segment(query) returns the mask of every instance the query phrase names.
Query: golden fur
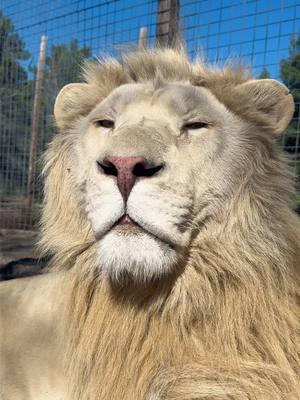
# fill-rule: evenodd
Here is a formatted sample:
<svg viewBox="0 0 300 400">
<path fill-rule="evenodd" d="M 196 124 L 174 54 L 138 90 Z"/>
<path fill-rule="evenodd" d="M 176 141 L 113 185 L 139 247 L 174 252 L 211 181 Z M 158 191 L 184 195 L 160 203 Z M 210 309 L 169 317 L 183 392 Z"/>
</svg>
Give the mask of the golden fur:
<svg viewBox="0 0 300 400">
<path fill-rule="evenodd" d="M 50 146 L 45 159 L 46 184 L 41 243 L 44 251 L 54 254 L 53 269 L 62 273 L 61 287 L 56 290 L 69 294 L 65 312 L 66 361 L 72 400 L 201 400 L 300 400 L 299 283 L 300 227 L 298 218 L 291 209 L 292 177 L 284 159 L 274 142 L 274 138 L 286 125 L 292 114 L 291 98 L 280 85 L 272 87 L 274 94 L 282 97 L 281 107 L 286 103 L 287 115 L 282 118 L 277 117 L 273 96 L 259 97 L 252 85 L 249 91 L 244 85 L 253 80 L 244 70 L 230 67 L 220 70 L 207 67 L 199 61 L 191 64 L 182 51 L 164 50 L 150 50 L 125 55 L 122 63 L 110 59 L 86 65 L 85 77 L 90 91 L 79 85 L 65 88 L 63 105 L 57 100 L 55 115 L 61 131 Z M 95 241 L 90 226 L 80 205 L 80 199 L 74 195 L 74 182 L 67 174 L 72 158 L 72 144 L 76 134 L 72 129 L 75 120 L 88 114 L 92 108 L 118 86 L 130 82 L 154 82 L 161 79 L 173 82 L 186 82 L 205 87 L 231 111 L 252 126 L 260 128 L 245 145 L 255 147 L 255 157 L 247 159 L 247 174 L 240 179 L 239 188 L 235 193 L 229 193 L 230 201 L 221 203 L 217 211 L 194 226 L 193 237 L 184 259 L 174 275 L 151 283 L 128 282 L 121 284 L 103 278 L 100 271 L 94 267 L 96 258 Z M 232 162 L 238 157 L 233 148 Z"/>
</svg>

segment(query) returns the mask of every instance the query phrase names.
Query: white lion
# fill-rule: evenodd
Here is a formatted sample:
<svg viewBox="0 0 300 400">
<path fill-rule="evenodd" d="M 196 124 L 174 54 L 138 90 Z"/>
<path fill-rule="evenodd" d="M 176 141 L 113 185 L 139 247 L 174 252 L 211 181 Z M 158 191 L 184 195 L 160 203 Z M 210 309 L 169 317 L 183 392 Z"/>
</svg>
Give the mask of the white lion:
<svg viewBox="0 0 300 400">
<path fill-rule="evenodd" d="M 284 85 L 273 80 L 252 80 L 243 69 L 213 69 L 198 61 L 191 63 L 182 50 L 156 49 L 125 54 L 122 63 L 112 59 L 87 64 L 84 83 L 71 84 L 62 89 L 55 103 L 55 118 L 60 131 L 51 144 L 45 156 L 45 201 L 42 222 L 41 248 L 54 256 L 49 273 L 36 277 L 11 281 L 1 285 L 2 348 L 1 353 L 1 400 L 197 400 L 299 400 L 300 345 L 299 340 L 299 281 L 300 227 L 298 218 L 291 209 L 292 177 L 276 142 L 293 115 L 293 99 Z"/>
</svg>

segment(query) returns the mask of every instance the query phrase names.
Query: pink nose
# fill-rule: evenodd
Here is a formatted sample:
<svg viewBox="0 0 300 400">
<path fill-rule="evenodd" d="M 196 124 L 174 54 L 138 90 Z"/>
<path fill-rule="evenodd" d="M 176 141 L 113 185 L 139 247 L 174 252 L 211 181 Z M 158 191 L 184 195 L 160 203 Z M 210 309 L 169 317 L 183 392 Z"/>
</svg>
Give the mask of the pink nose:
<svg viewBox="0 0 300 400">
<path fill-rule="evenodd" d="M 124 199 L 127 200 L 130 193 L 135 183 L 137 177 L 134 173 L 134 168 L 138 165 L 145 166 L 147 163 L 145 158 L 141 157 L 106 157 L 105 162 L 113 165 L 117 170 L 117 183 L 120 191 Z"/>
<path fill-rule="evenodd" d="M 103 163 L 98 162 L 98 165 L 106 175 L 112 175 L 117 176 L 117 182 L 120 192 L 126 202 L 132 189 L 136 181 L 137 177 L 150 177 L 157 173 L 161 168 L 162 170 L 163 165 L 155 166 L 151 168 L 147 168 L 149 165 L 148 161 L 143 157 L 119 157 L 107 156 L 103 161 Z"/>
</svg>

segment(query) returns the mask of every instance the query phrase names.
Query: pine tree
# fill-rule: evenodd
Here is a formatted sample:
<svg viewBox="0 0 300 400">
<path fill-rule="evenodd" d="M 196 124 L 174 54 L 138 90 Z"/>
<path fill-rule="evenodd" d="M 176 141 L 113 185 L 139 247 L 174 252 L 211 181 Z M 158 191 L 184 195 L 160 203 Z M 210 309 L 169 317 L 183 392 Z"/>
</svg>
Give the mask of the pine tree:
<svg viewBox="0 0 300 400">
<path fill-rule="evenodd" d="M 269 71 L 268 72 L 267 68 L 264 67 L 258 77 L 258 79 L 270 79 L 271 77 Z"/>
<path fill-rule="evenodd" d="M 27 160 L 26 155 L 28 143 L 26 139 L 26 133 L 30 128 L 30 117 L 28 117 L 28 108 L 32 100 L 32 86 L 29 84 L 26 70 L 21 63 L 29 58 L 29 53 L 26 51 L 24 42 L 16 31 L 10 19 L 6 18 L 0 9 L 0 195 L 10 195 L 22 192 L 25 187 L 24 176 Z"/>
<path fill-rule="evenodd" d="M 40 125 L 40 135 L 39 148 L 42 150 L 51 139 L 55 131 L 54 123 L 52 118 L 55 99 L 57 95 L 65 84 L 81 81 L 81 71 L 83 61 L 91 56 L 91 50 L 87 47 L 79 47 L 77 40 L 73 39 L 68 45 L 62 44 L 51 46 L 49 57 L 48 55 L 46 59 L 46 68 L 43 83 L 43 88 L 42 105 Z"/>
<path fill-rule="evenodd" d="M 290 44 L 289 55 L 286 59 L 282 59 L 280 63 L 280 77 L 283 82 L 290 90 L 294 98 L 295 104 L 295 112 L 291 123 L 284 137 L 283 142 L 284 147 L 292 156 L 295 161 L 295 166 L 299 186 L 300 178 L 300 35 L 296 38 L 292 37 Z M 300 194 L 298 194 L 298 208 L 300 211 Z"/>
</svg>

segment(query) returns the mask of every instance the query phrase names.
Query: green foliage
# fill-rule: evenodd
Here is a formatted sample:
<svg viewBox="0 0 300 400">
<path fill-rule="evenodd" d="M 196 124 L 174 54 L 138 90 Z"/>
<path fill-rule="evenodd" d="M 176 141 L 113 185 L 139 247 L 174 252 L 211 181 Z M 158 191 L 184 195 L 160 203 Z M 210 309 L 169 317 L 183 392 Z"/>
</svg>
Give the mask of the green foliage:
<svg viewBox="0 0 300 400">
<path fill-rule="evenodd" d="M 32 120 L 32 113 L 35 85 L 36 67 L 27 69 L 23 64 L 30 56 L 25 48 L 25 44 L 16 31 L 12 22 L 0 11 L 0 135 L 1 139 L 0 164 L 0 194 L 2 198 L 9 196 L 26 195 L 27 177 Z M 52 119 L 54 101 L 59 91 L 65 84 L 80 80 L 81 65 L 84 59 L 91 56 L 91 50 L 87 47 L 80 48 L 76 40 L 72 40 L 69 45 L 55 45 L 50 48 L 49 54 L 46 58 L 46 64 L 43 82 L 41 106 L 39 114 L 38 157 L 42 152 L 46 145 L 51 139 L 55 132 L 55 128 Z M 37 173 L 41 172 L 39 162 L 37 168 Z"/>
<path fill-rule="evenodd" d="M 282 59 L 280 63 L 280 77 L 283 82 L 290 90 L 293 96 L 295 103 L 295 110 L 292 122 L 291 122 L 283 139 L 283 145 L 286 151 L 288 151 L 293 157 L 296 163 L 296 171 L 298 184 L 300 180 L 300 130 L 300 35 L 296 38 L 292 38 L 290 42 L 289 56 L 285 59 Z M 297 202 L 298 210 L 300 207 L 300 194 L 297 197 Z"/>
<path fill-rule="evenodd" d="M 292 91 L 296 103 L 300 101 L 300 41 L 300 34 L 297 39 L 292 38 L 290 42 L 289 57 L 286 59 L 281 60 L 280 65 L 280 76 L 284 84 Z"/>
<path fill-rule="evenodd" d="M 83 60 L 91 56 L 91 50 L 87 47 L 79 48 L 77 40 L 73 39 L 68 46 L 64 45 L 56 45 L 51 47 L 50 55 L 46 59 L 46 63 L 47 69 L 45 75 L 45 85 L 49 88 L 51 87 L 55 94 L 65 85 L 71 82 L 77 81 L 80 79 L 81 67 Z"/>
<path fill-rule="evenodd" d="M 54 133 L 55 129 L 52 118 L 54 102 L 59 91 L 67 84 L 73 82 L 78 82 L 80 79 L 82 63 L 87 58 L 91 56 L 91 52 L 90 48 L 86 47 L 79 48 L 77 40 L 72 40 L 69 45 L 55 45 L 51 47 L 50 54 L 46 59 L 46 68 L 43 83 L 43 90 L 42 103 L 40 117 L 40 127 L 42 131 L 40 137 L 44 138 L 40 144 L 40 148 L 44 148 L 45 144 L 49 142 Z"/>
<path fill-rule="evenodd" d="M 295 111 L 293 120 L 288 129 L 288 134 L 286 138 L 289 148 L 296 147 L 297 135 L 297 131 L 299 131 L 300 105 L 300 34 L 297 39 L 293 38 L 291 39 L 289 53 L 289 58 L 281 60 L 280 65 L 280 75 L 283 82 L 290 90 L 294 98 L 295 104 Z"/>
<path fill-rule="evenodd" d="M 270 79 L 271 77 L 269 71 L 264 67 L 260 74 L 257 78 L 260 79 Z"/>
<path fill-rule="evenodd" d="M 29 53 L 25 49 L 25 45 L 19 36 L 10 20 L 4 16 L 0 9 L 0 84 L 1 88 L 14 85 L 22 84 L 27 78 L 27 73 L 24 68 L 20 65 L 19 61 L 28 59 Z"/>
<path fill-rule="evenodd" d="M 19 190 L 23 183 L 23 171 L 26 160 L 19 155 L 24 153 L 29 145 L 26 142 L 24 134 L 27 128 L 30 124 L 30 118 L 28 118 L 28 111 L 24 107 L 30 105 L 32 98 L 32 90 L 26 70 L 21 63 L 29 58 L 29 54 L 25 49 L 25 44 L 19 36 L 10 20 L 0 11 L 0 135 L 2 139 L 2 143 L 0 155 L 0 183 L 1 191 L 10 194 Z"/>
</svg>

